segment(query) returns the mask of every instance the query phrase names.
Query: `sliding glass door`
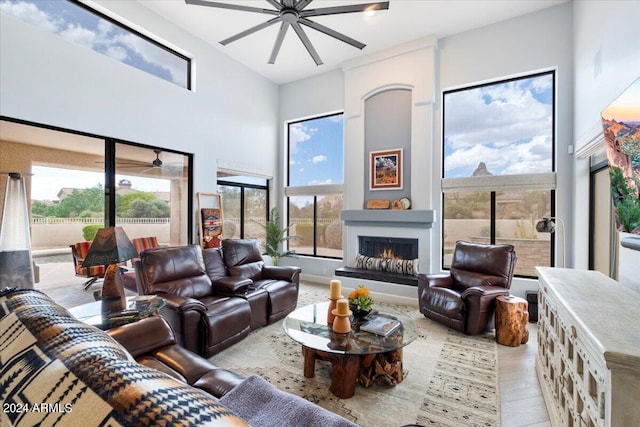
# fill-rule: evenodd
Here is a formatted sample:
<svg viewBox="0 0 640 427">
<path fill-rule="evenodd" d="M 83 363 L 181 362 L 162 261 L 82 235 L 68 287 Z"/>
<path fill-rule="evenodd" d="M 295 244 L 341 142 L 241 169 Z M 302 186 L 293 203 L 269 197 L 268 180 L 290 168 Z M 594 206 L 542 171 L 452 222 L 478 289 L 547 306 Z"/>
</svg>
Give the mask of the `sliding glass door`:
<svg viewBox="0 0 640 427">
<path fill-rule="evenodd" d="M 92 231 L 105 226 L 123 226 L 130 238 L 156 236 L 160 244 L 181 245 L 191 242 L 192 219 L 191 172 L 192 154 L 146 146 L 3 118 L 0 122 L 0 170 L 20 173 L 25 176 L 28 202 L 31 212 L 32 250 L 36 251 L 69 251 L 69 245 L 92 238 Z"/>
<path fill-rule="evenodd" d="M 189 189 L 188 182 L 189 156 L 182 153 L 115 142 L 115 178 L 114 182 L 115 204 L 115 224 L 123 227 L 130 238 L 155 237 L 160 244 L 181 245 L 188 243 L 187 230 L 188 223 Z"/>
</svg>

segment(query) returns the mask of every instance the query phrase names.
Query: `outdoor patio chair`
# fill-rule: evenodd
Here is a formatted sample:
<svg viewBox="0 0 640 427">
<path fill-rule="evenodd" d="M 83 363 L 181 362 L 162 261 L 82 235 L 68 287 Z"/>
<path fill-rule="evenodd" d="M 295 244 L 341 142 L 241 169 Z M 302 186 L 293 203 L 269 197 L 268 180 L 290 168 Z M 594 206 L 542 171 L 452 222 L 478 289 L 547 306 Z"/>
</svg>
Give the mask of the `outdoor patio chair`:
<svg viewBox="0 0 640 427">
<path fill-rule="evenodd" d="M 75 276 L 90 278 L 83 285 L 83 289 L 86 290 L 100 278 L 104 277 L 105 270 L 105 266 L 82 267 L 82 265 L 91 245 L 91 241 L 83 241 L 70 245 L 74 262 Z"/>
</svg>

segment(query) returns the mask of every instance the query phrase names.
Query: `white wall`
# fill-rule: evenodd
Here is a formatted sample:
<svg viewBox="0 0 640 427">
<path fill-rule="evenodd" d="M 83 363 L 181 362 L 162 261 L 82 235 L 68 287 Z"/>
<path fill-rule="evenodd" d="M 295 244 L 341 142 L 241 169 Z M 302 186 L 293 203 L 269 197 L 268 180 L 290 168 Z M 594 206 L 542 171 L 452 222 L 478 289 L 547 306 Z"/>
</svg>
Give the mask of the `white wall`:
<svg viewBox="0 0 640 427">
<path fill-rule="evenodd" d="M 600 113 L 627 87 L 640 76 L 640 37 L 638 33 L 638 22 L 640 22 L 640 1 L 576 1 L 574 5 L 574 51 L 573 56 L 575 72 L 574 125 L 574 133 L 577 140 L 584 135 L 591 135 L 594 131 L 601 132 Z M 588 269 L 588 243 L 590 238 L 588 225 L 589 195 L 589 159 L 575 159 L 575 197 L 573 215 L 574 228 L 573 244 L 576 249 L 574 260 L 574 267 Z"/>
<path fill-rule="evenodd" d="M 438 40 L 438 53 L 436 74 L 435 135 L 431 148 L 431 206 L 440 211 L 441 142 L 441 93 L 442 89 L 485 81 L 554 67 L 557 71 L 557 150 L 558 194 L 557 215 L 564 218 L 571 218 L 573 191 L 573 158 L 567 153 L 568 147 L 573 141 L 573 22 L 572 2 L 562 5 L 464 33 Z M 341 96 L 335 86 L 342 81 L 336 71 L 327 74 L 282 86 L 280 96 L 281 123 L 292 118 L 343 108 Z M 518 280 L 514 282 L 513 292 L 523 296 L 525 289 L 536 289 L 537 283 L 532 280 Z M 431 250 L 432 265 L 439 266 L 440 246 L 439 239 L 434 238 Z M 308 264 L 307 273 L 318 274 L 328 270 L 326 262 L 316 262 Z M 440 223 L 436 221 L 433 236 L 440 236 Z M 570 259 L 571 249 L 569 245 L 567 252 Z M 568 224 L 569 234 L 572 227 Z"/>
<path fill-rule="evenodd" d="M 195 91 L 190 91 L 92 51 L 70 43 L 59 37 L 3 15 L 0 24 L 0 115 L 146 144 L 195 153 L 194 191 L 216 191 L 216 160 L 220 159 L 274 171 L 278 160 L 278 86 L 225 56 L 213 47 L 194 37 L 135 2 L 98 1 L 101 5 L 160 38 L 171 42 L 194 59 Z"/>
</svg>

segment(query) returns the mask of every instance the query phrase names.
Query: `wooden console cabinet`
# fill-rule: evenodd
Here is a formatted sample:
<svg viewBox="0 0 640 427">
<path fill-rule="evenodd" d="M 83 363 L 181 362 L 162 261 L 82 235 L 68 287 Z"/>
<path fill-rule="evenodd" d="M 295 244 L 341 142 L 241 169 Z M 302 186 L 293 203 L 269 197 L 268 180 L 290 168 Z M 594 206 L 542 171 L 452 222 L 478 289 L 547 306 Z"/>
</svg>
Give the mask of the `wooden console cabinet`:
<svg viewBox="0 0 640 427">
<path fill-rule="evenodd" d="M 538 353 L 536 357 L 536 370 L 550 418 L 553 426 L 617 427 L 630 426 L 640 426 L 640 294 L 598 272 L 583 270 L 537 267 L 539 275 L 539 304 Z"/>
</svg>

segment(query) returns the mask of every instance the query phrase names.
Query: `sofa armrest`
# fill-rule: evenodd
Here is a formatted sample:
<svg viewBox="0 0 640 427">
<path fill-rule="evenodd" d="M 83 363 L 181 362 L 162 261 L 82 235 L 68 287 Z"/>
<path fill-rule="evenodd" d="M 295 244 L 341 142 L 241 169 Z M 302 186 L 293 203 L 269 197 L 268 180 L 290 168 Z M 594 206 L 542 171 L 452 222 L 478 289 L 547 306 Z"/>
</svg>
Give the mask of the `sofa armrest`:
<svg viewBox="0 0 640 427">
<path fill-rule="evenodd" d="M 110 329 L 106 332 L 117 341 L 135 358 L 152 352 L 167 345 L 172 345 L 176 343 L 174 334 L 170 327 L 162 317 L 156 316 L 152 316 L 132 323 L 127 324 Z"/>
<path fill-rule="evenodd" d="M 266 279 L 277 280 L 281 280 L 288 281 L 294 283 L 299 283 L 299 276 L 301 272 L 301 268 L 293 266 L 263 266 L 263 278 Z"/>
<path fill-rule="evenodd" d="M 200 353 L 202 344 L 202 331 L 206 323 L 207 313 L 207 307 L 199 300 L 173 294 L 157 293 L 156 296 L 166 299 L 166 305 L 160 312 L 173 330 L 176 338 L 176 342 L 187 349 L 196 353 Z"/>
<path fill-rule="evenodd" d="M 183 313 L 190 311 L 197 311 L 203 314 L 206 314 L 207 309 L 205 305 L 199 300 L 193 298 L 185 297 L 173 294 L 161 293 L 157 293 L 156 296 L 166 299 L 166 307 L 171 310 L 176 312 Z"/>
<path fill-rule="evenodd" d="M 238 276 L 226 276 L 218 279 L 212 282 L 212 287 L 216 293 L 220 293 L 226 295 L 242 294 L 242 293 L 246 292 L 253 283 L 251 279 Z"/>
<path fill-rule="evenodd" d="M 489 297 L 494 298 L 500 295 L 509 295 L 509 290 L 505 288 L 497 286 L 489 285 L 484 285 L 482 286 L 476 286 L 468 288 L 461 294 L 461 298 L 464 299 L 475 296 L 482 297 Z"/>
<path fill-rule="evenodd" d="M 453 277 L 449 274 L 417 274 L 420 287 L 440 287 L 453 288 Z"/>
</svg>

